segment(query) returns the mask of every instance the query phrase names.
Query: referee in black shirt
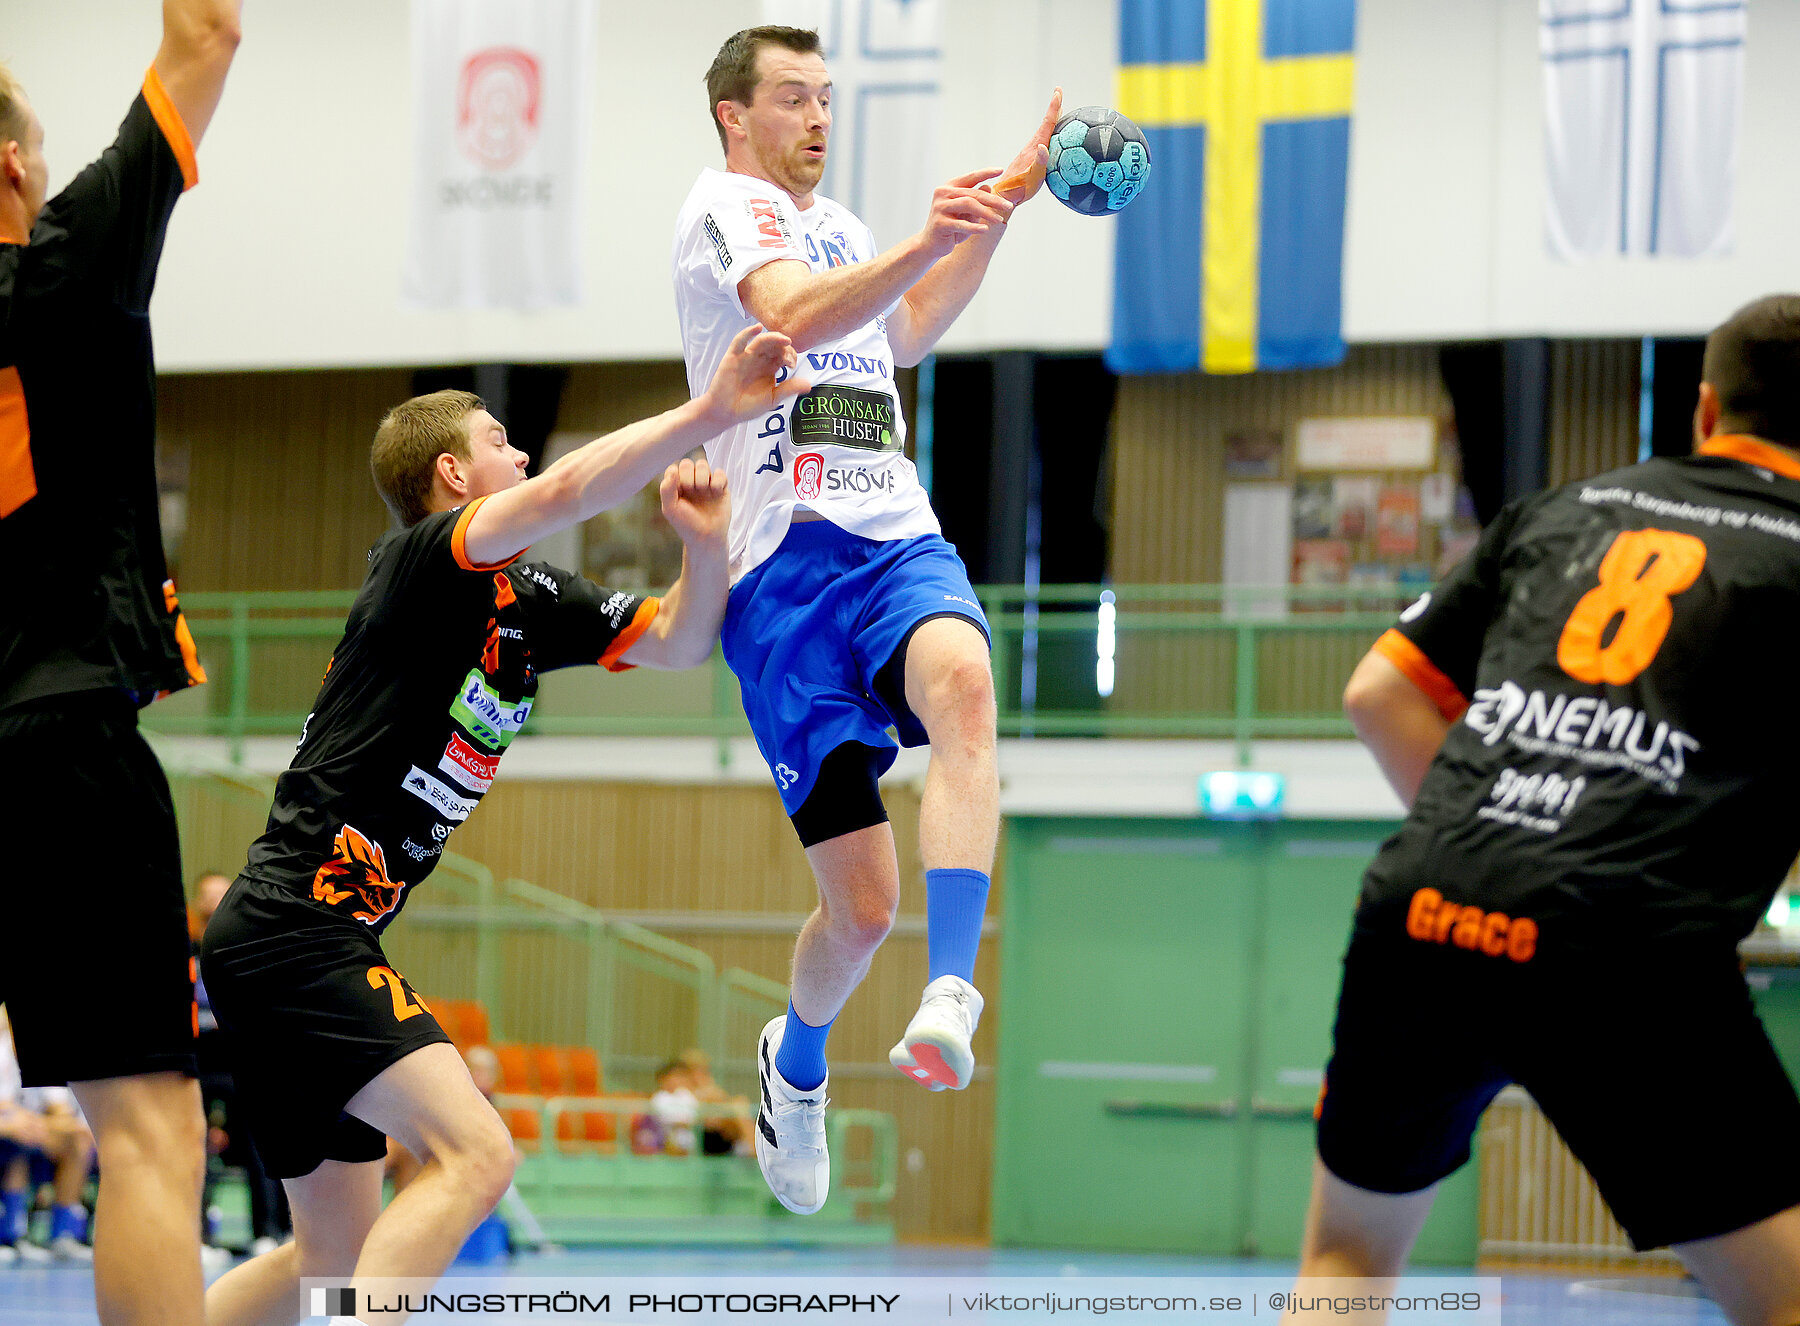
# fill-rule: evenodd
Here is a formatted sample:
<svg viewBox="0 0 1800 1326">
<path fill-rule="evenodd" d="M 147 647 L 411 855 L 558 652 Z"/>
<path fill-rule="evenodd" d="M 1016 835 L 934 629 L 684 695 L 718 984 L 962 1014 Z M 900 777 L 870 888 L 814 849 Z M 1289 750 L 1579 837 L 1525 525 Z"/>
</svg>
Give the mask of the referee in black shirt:
<svg viewBox="0 0 1800 1326">
<path fill-rule="evenodd" d="M 154 476 L 155 386 L 148 308 L 167 224 L 178 197 L 198 180 L 194 150 L 214 114 L 239 37 L 240 0 L 164 0 L 162 42 L 112 146 L 48 201 L 43 128 L 18 82 L 0 66 L 0 560 L 40 588 L 17 582 L 0 621 L 0 750 L 12 830 L 0 901 L 13 942 L 0 969 L 0 997 L 9 1007 L 25 1084 L 70 1083 L 95 1131 L 103 1177 L 94 1230 L 96 1304 L 103 1323 L 199 1323 L 203 1312 L 198 1236 L 204 1133 L 194 1062 L 194 1008 L 176 824 L 166 779 L 136 728 L 137 709 L 164 694 L 204 680 L 165 570 Z M 81 927 L 74 949 L 56 942 L 73 916 Z M 87 829 L 73 842 L 58 829 L 79 815 Z"/>
</svg>

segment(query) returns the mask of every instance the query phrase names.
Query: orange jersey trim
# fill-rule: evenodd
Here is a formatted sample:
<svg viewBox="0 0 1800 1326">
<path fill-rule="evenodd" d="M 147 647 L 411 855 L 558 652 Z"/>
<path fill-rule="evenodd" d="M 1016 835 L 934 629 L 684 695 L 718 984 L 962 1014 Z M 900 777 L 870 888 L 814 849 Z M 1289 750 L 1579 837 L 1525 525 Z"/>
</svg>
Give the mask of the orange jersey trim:
<svg viewBox="0 0 1800 1326">
<path fill-rule="evenodd" d="M 472 501 L 464 508 L 453 529 L 451 544 L 452 555 L 458 566 L 465 570 L 480 572 L 498 571 L 516 562 L 525 550 L 520 550 L 501 562 L 483 565 L 474 563 L 469 559 L 466 549 L 466 537 L 469 524 L 476 511 L 488 498 L 484 496 Z"/>
<path fill-rule="evenodd" d="M 1740 435 L 1720 435 L 1709 439 L 1698 448 L 1699 454 L 1729 458 L 1766 469 L 1792 479 L 1800 479 L 1800 459 L 1784 449 L 1748 436 Z"/>
<path fill-rule="evenodd" d="M 661 598 L 651 597 L 642 603 L 631 621 L 601 656 L 597 663 L 610 671 L 617 672 L 631 669 L 637 665 L 620 661 L 621 657 L 644 633 L 654 620 L 660 610 Z"/>
<path fill-rule="evenodd" d="M 1409 680 L 1429 697 L 1446 721 L 1455 722 L 1468 707 L 1468 702 L 1454 683 L 1407 637 L 1396 629 L 1389 629 L 1374 643 L 1373 650 L 1395 665 Z"/>
<path fill-rule="evenodd" d="M 166 580 L 163 585 L 166 610 L 175 617 L 175 636 L 191 685 L 201 685 L 207 682 L 207 675 L 198 658 L 197 649 L 191 630 L 180 609 L 172 580 Z"/>
<path fill-rule="evenodd" d="M 38 494 L 30 446 L 30 432 L 27 405 L 17 366 L 0 367 L 0 519 L 9 516 Z"/>
<path fill-rule="evenodd" d="M 177 159 L 183 175 L 184 192 L 197 184 L 199 178 L 195 149 L 187 128 L 153 65 L 146 73 L 143 88 L 143 94 L 154 118 Z"/>
</svg>

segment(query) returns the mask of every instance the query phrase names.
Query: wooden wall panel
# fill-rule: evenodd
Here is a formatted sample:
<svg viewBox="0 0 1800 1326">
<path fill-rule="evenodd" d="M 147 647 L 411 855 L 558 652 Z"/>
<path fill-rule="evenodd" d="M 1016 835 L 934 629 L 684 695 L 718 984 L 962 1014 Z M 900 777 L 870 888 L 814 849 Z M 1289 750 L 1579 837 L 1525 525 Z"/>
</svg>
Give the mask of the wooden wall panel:
<svg viewBox="0 0 1800 1326">
<path fill-rule="evenodd" d="M 1326 415 L 1448 415 L 1450 407 L 1438 369 L 1436 344 L 1352 346 L 1343 365 L 1327 369 L 1231 376 L 1188 374 L 1121 378 L 1112 429 L 1112 575 L 1120 583 L 1217 583 L 1221 578 L 1225 439 L 1229 433 L 1257 428 L 1287 430 L 1302 417 Z"/>
<path fill-rule="evenodd" d="M 1640 443 L 1641 341 L 1632 340 L 1553 341 L 1551 348 L 1550 421 L 1547 464 L 1547 483 L 1554 486 L 1635 463 Z"/>
<path fill-rule="evenodd" d="M 354 588 L 364 577 L 367 549 L 386 527 L 387 518 L 368 473 L 369 445 L 382 414 L 410 393 L 410 370 L 383 370 L 166 376 L 159 381 L 159 436 L 189 451 L 187 529 L 180 560 L 180 586 L 187 590 L 253 590 Z"/>
</svg>

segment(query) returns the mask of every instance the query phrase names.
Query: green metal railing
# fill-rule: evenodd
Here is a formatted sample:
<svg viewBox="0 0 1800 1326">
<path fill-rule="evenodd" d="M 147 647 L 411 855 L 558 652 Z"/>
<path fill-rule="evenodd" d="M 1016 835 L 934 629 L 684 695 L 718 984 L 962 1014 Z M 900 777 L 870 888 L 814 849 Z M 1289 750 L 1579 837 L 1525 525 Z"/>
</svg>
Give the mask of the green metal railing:
<svg viewBox="0 0 1800 1326">
<path fill-rule="evenodd" d="M 1353 659 L 1387 626 L 1412 592 L 1392 585 L 1340 586 L 1092 585 L 984 586 L 978 593 L 993 630 L 999 731 L 1005 736 L 1127 736 L 1231 739 L 1246 759 L 1250 741 L 1264 738 L 1349 736 L 1337 699 Z M 355 594 L 348 591 L 189 594 L 182 603 L 213 684 L 152 706 L 144 721 L 152 731 L 228 738 L 233 761 L 241 762 L 247 737 L 298 734 Z M 560 691 L 559 673 L 549 675 L 527 730 L 542 735 L 683 735 L 724 739 L 747 735 L 734 681 L 717 652 L 704 668 L 651 680 L 630 673 L 584 692 Z M 1104 611 L 1111 619 L 1117 681 L 1111 696 L 1100 696 L 1092 681 Z"/>
</svg>

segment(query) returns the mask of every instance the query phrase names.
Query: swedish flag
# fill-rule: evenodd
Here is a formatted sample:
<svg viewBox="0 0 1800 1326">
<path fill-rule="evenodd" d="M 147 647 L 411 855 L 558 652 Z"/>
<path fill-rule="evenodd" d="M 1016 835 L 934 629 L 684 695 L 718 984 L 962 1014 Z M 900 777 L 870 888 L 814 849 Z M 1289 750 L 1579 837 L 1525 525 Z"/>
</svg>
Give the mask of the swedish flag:
<svg viewBox="0 0 1800 1326">
<path fill-rule="evenodd" d="M 1121 373 L 1190 370 L 1225 373 L 1333 364 L 1344 358 L 1341 322 L 1343 234 L 1353 79 L 1354 0 L 1121 0 L 1121 61 L 1117 108 L 1145 129 L 1154 162 L 1154 182 L 1119 216 L 1110 368 Z"/>
</svg>

